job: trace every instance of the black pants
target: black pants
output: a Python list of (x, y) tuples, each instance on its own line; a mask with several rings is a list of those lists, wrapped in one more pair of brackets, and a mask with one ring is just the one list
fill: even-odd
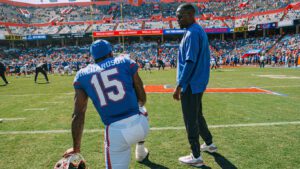
[(8, 82), (5, 76), (5, 72), (0, 71), (0, 75), (3, 80), (7, 85), (8, 83)]
[(198, 158), (200, 155), (200, 151), (199, 134), (208, 146), (212, 143), (212, 136), (209, 130), (205, 119), (202, 112), (202, 99), (203, 93), (193, 94), (192, 93), (190, 85), (183, 94), (182, 92), (181, 95), (181, 101), (183, 116), (189, 142), (191, 147), (192, 152), (195, 158)]
[(47, 75), (46, 71), (44, 69), (40, 68), (36, 68), (35, 75), (35, 83), (37, 81), (38, 73), (41, 72), (44, 76), (47, 82), (49, 81)]
[(260, 68), (264, 68), (265, 66), (265, 62), (263, 61), (261, 62), (260, 63)]

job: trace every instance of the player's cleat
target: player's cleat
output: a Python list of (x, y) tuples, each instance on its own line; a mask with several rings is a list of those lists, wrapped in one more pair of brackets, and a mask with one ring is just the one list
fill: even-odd
[(205, 143), (200, 146), (200, 150), (204, 152), (205, 151), (212, 153), (217, 152), (217, 148), (213, 143), (209, 145), (205, 145), (207, 144)]
[(65, 158), (65, 157), (61, 159), (55, 164), (54, 169), (85, 169), (87, 168), (85, 162), (84, 158), (78, 153), (77, 154), (73, 154), (68, 157)]
[(192, 166), (199, 167), (203, 166), (204, 164), (204, 163), (201, 156), (200, 156), (197, 158), (194, 157), (192, 153), (189, 155), (181, 157), (178, 159), (180, 162), (180, 163)]
[(142, 162), (147, 157), (149, 153), (148, 149), (144, 147), (144, 144), (138, 144), (140, 143), (136, 144), (135, 155), (135, 157), (138, 162)]

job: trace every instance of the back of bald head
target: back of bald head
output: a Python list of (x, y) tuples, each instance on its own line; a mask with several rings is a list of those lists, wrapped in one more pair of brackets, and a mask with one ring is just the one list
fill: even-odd
[(195, 10), (194, 6), (190, 3), (183, 3), (185, 4), (181, 4), (177, 9), (178, 9), (189, 12), (193, 14), (195, 14), (196, 11)]

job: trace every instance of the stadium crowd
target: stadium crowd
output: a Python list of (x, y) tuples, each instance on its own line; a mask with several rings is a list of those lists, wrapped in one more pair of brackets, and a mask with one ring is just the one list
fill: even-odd
[[(7, 67), (7, 72), (14, 73), (18, 75), (22, 73), (32, 73), (35, 69), (36, 65), (41, 62), (48, 62), (48, 69), (50, 73), (71, 73), (70, 69), (71, 70), (77, 71), (81, 68), (92, 62), (89, 51), (89, 45), (79, 46), (73, 46), (61, 47), (49, 45), (44, 47), (38, 48), (1, 48), (0, 57), (6, 63)], [(165, 43), (159, 47), (157, 42), (143, 43), (133, 43), (129, 44), (115, 44), (113, 47), (115, 53), (119, 54), (124, 53), (130, 55), (131, 58), (137, 61), (142, 68), (146, 62), (150, 62), (151, 66), (160, 67), (160, 66), (164, 67), (166, 65), (175, 65), (176, 61), (178, 42), (169, 42)], [(126, 47), (124, 52), (123, 47)]]
[[(1, 20), (5, 22), (24, 23), (45, 23), (54, 20), (60, 20), (69, 22), (72, 21), (101, 20), (103, 16), (107, 14), (112, 16), (114, 20), (119, 20), (123, 19), (127, 20), (138, 19), (148, 19), (155, 15), (160, 15), (165, 18), (168, 17), (174, 17), (176, 9), (179, 6), (180, 2), (175, 2), (171, 3), (145, 3), (140, 6), (134, 6), (129, 4), (113, 3), (109, 5), (104, 5), (78, 6), (74, 5), (67, 7), (52, 7), (38, 8), (27, 6), (29, 7), (19, 7), (2, 3), (0, 7)], [(294, 0), (266, 0), (250, 1), (232, 0), (230, 1), (212, 1), (208, 2), (194, 3), (198, 8), (196, 16), (202, 15), (227, 16), (238, 16), (255, 12), (259, 12), (283, 8), (292, 3), (298, 1)]]
[[(10, 34), (17, 35), (48, 34), (88, 33), (95, 31), (133, 30), (152, 29), (168, 29), (179, 28), (177, 21), (162, 21), (162, 18), (175, 17), (175, 9), (181, 3), (177, 2), (171, 3), (145, 3), (140, 6), (135, 6), (128, 4), (112, 3), (109, 5), (76, 6), (76, 5), (61, 7), (45, 7), (41, 8), (31, 7), (21, 7), (0, 3), (0, 20), (4, 22), (28, 24), (43, 23), (49, 23), (52, 25), (44, 26), (30, 26), (22, 27), (13, 25), (0, 27), (0, 34), (6, 35)], [(300, 19), (300, 10), (288, 9), (287, 12), (282, 12), (267, 14), (256, 16), (242, 16), (247, 14), (285, 8), (290, 4), (297, 1), (291, 0), (272, 0), (246, 1), (235, 0), (231, 1), (217, 1), (194, 3), (197, 8), (196, 15), (199, 19), (196, 21), (205, 28), (232, 28), (288, 20)], [(58, 22), (68, 23), (66, 22), (82, 22), (81, 24), (71, 25), (66, 24), (62, 25)], [(104, 21), (109, 23), (97, 23), (89, 24), (83, 23), (87, 21)], [(218, 19), (215, 17), (227, 17), (224, 19)], [(232, 19), (233, 16), (238, 18)]]
[[(254, 38), (235, 40), (237, 41), (229, 40), (224, 41), (218, 40), (211, 40), (212, 48), (211, 46), (212, 55), (215, 59), (219, 65), (230, 65), (234, 66), (239, 64), (240, 65), (257, 65), (262, 61), (268, 65), (275, 66), (280, 66), (284, 65), (287, 67), (298, 67), (298, 59), (300, 55), (300, 48), (299, 44), (300, 36), (299, 34), (290, 34), (283, 37), (277, 36), (262, 38)], [(263, 60), (261, 59), (263, 55)]]
[[(37, 27), (31, 26), (26, 27), (14, 26), (0, 26), (0, 35), (7, 35), (11, 34), (16, 35), (55, 34), (88, 33), (96, 31), (130, 30), (153, 29), (168, 29), (179, 28), (177, 21), (162, 21), (162, 18), (175, 17), (175, 12), (180, 2), (173, 3), (145, 3), (140, 6), (135, 6), (127, 4), (113, 3), (106, 5), (99, 6), (95, 5), (80, 7), (75, 5), (62, 7), (47, 7), (43, 8), (29, 7), (19, 7), (2, 3), (0, 5), (0, 18), (2, 22), (23, 23), (54, 23), (50, 26), (41, 26)], [(263, 59), (265, 63), (274, 66), (284, 65), (288, 67), (293, 66), (297, 66), (299, 54), (299, 34), (290, 34), (285, 36), (261, 37), (232, 40), (222, 40), (210, 39), (211, 59), (216, 61), (217, 65), (254, 65), (259, 63)], [(229, 28), (252, 25), (289, 20), (300, 19), (300, 10), (289, 9), (285, 12), (281, 12), (270, 14), (265, 14), (254, 17), (239, 17), (236, 19), (212, 19), (212, 17), (223, 16), (237, 16), (282, 8), (286, 8), (290, 4), (298, 1), (292, 0), (268, 0), (248, 1), (235, 0), (231, 1), (213, 1), (193, 4), (199, 9), (195, 12), (197, 17), (206, 19), (198, 19), (197, 22), (205, 28)], [(90, 55), (88, 45), (74, 46), (55, 46), (49, 45), (42, 47), (26, 48), (22, 47), (12, 48), (0, 47), (0, 57), (6, 63), (8, 72), (20, 74), (23, 71), (33, 71), (36, 65), (42, 61), (48, 63), (49, 72), (70, 72), (69, 70), (78, 70), (92, 61)], [(154, 41), (146, 42), (114, 43), (114, 53), (127, 53), (143, 67), (148, 61), (153, 66), (164, 66), (169, 65), (176, 66), (176, 60), (178, 49), (179, 40), (173, 40), (159, 44)], [(109, 17), (109, 23), (104, 23), (65, 25), (55, 24), (59, 22), (87, 21), (91, 20), (96, 21), (102, 20)]]
[[(227, 65), (235, 66), (238, 65), (255, 65), (259, 64), (261, 56), (264, 56), (264, 61), (266, 65), (275, 66), (298, 67), (298, 59), (300, 55), (300, 34), (289, 34), (281, 38), (280, 36), (276, 36), (263, 38), (253, 38), (234, 40), (211, 40), (210, 42), (211, 56), (216, 62), (218, 66)], [(29, 73), (33, 71), (35, 67), (41, 60), (48, 63), (49, 72), (54, 73), (71, 73), (70, 70), (76, 71), (92, 62), (89, 51), (89, 45), (77, 46), (70, 46), (62, 47), (49, 45), (41, 48), (11, 48), (7, 49), (2, 46), (0, 54), (2, 59), (6, 63), (8, 72), (18, 74), (18, 75), (26, 70)], [(168, 41), (159, 45), (157, 42), (151, 41), (142, 43), (136, 42), (121, 44), (118, 43), (114, 44), (113, 49), (115, 53), (124, 53), (129, 55), (139, 63), (142, 69), (148, 61), (152, 67), (171, 66), (175, 67), (178, 50), (179, 41)]]

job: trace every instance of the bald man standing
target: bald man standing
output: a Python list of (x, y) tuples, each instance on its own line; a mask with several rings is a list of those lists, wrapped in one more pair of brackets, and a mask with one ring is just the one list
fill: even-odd
[[(176, 100), (181, 100), (182, 111), (189, 142), (192, 152), (190, 155), (184, 156), (179, 158), (180, 162), (191, 166), (200, 167), (204, 164), (201, 156), (200, 151), (216, 152), (217, 148), (213, 143), (211, 134), (208, 128), (202, 112), (202, 97), (209, 81), (210, 69), (210, 55), (208, 39), (207, 35), (201, 26), (196, 23), (194, 15), (195, 15), (195, 9), (192, 4), (182, 4), (177, 8), (176, 15), (178, 23), (181, 29), (186, 29), (185, 33), (179, 46), (179, 52), (177, 63), (177, 86), (172, 98)], [(200, 146), (199, 139), (199, 135), (206, 142)]]

